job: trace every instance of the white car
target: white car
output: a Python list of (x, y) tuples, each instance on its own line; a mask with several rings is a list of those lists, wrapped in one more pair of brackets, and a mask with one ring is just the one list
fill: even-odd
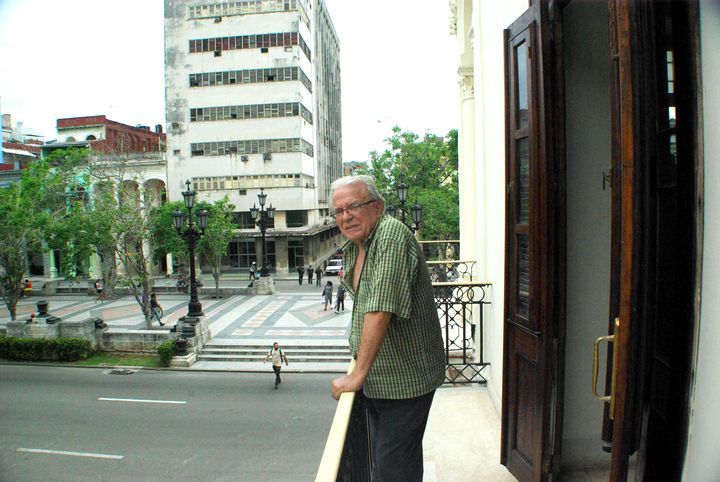
[(343, 270), (343, 259), (331, 259), (328, 264), (324, 271), (326, 276), (337, 275)]

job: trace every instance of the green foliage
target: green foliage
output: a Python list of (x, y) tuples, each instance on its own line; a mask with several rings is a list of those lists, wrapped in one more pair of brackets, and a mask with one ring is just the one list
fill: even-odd
[(152, 247), (152, 254), (153, 260), (157, 263), (162, 262), (169, 252), (176, 259), (187, 259), (189, 255), (187, 245), (174, 228), (172, 213), (176, 211), (186, 212), (183, 201), (175, 201), (173, 202), (168, 202), (158, 207), (152, 208), (150, 215), (150, 224), (149, 228)]
[(381, 153), (371, 151), (368, 165), (361, 173), (371, 175), (375, 180), (378, 188), (386, 200), (386, 205), (400, 205), (394, 187), (402, 181), (410, 186), (406, 206), (408, 223), (411, 215), (409, 209), (416, 201), (423, 205), (423, 219), (418, 235), (424, 239), (456, 239), (459, 235), (458, 140), (457, 130), (452, 130), (444, 138), (427, 132), (422, 138), (415, 133), (403, 131), (397, 126), (393, 128), (391, 136), (385, 140), (388, 147)]
[(216, 282), (216, 288), (219, 288), (219, 283), (222, 259), (228, 252), (229, 244), (233, 237), (235, 226), (233, 222), (233, 211), (236, 207), (229, 200), (227, 196), (211, 204), (204, 202), (199, 203), (199, 209), (205, 209), (209, 211), (208, 225), (203, 236), (200, 240), (198, 247), (199, 253), (212, 268), (213, 276)]
[(0, 337), (0, 358), (17, 361), (73, 361), (87, 358), (92, 352), (90, 342), (86, 340), (75, 338), (41, 339), (29, 338), (7, 337)]
[(159, 366), (164, 367), (169, 367), (172, 359), (175, 353), (175, 339), (169, 339), (164, 342), (158, 346), (157, 350), (159, 357)]

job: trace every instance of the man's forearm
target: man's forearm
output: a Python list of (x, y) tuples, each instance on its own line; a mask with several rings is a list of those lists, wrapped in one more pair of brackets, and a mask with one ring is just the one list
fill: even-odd
[(365, 314), (364, 323), (361, 336), (354, 374), (360, 378), (364, 382), (376, 358), (386, 334), (392, 317), (392, 313), (384, 312), (371, 312)]

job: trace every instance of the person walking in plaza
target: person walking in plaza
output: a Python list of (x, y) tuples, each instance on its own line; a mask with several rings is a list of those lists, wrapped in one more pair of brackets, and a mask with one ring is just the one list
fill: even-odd
[(332, 306), (333, 288), (333, 284), (331, 281), (327, 281), (326, 285), (325, 285), (323, 290), (322, 295), (324, 302), (324, 311), (327, 311), (328, 305)]
[(349, 342), (356, 365), (352, 373), (333, 380), (331, 384), (332, 396), (337, 400), (343, 392), (362, 391), (371, 437), (374, 480), (383, 481), (421, 482), (423, 478), (423, 453), (422, 442), (435, 390), (443, 382), (445, 375), (445, 358), (442, 335), (428, 270), (422, 251), (410, 230), (400, 221), (384, 213), (385, 204), (371, 176), (344, 176), (331, 185), (331, 200), (337, 225), (348, 241), (343, 248), (346, 273), (341, 282), (354, 301)]
[(249, 280), (254, 281), (256, 278), (256, 263), (254, 262), (252, 262), (249, 268)]
[(267, 362), (269, 358), (272, 358), (272, 366), (276, 376), (275, 381), (275, 388), (276, 390), (281, 382), (281, 377), (280, 377), (282, 362), (284, 359), (286, 366), (290, 366), (289, 365), (288, 359), (280, 348), (278, 342), (275, 342), (269, 352), (265, 357), (263, 363)]
[(103, 303), (106, 299), (106, 297), (104, 292), (104, 288), (102, 284), (102, 280), (99, 278), (95, 281), (94, 285), (97, 295), (95, 302), (101, 301), (99, 302)]
[(311, 285), (313, 284), (313, 278), (314, 270), (311, 264), (310, 264), (307, 269), (306, 272), (308, 280), (308, 284)]
[(320, 286), (322, 274), (323, 274), (323, 271), (321, 267), (318, 267), (315, 272), (316, 280), (316, 286)]
[(335, 304), (335, 313), (339, 315), (340, 311), (344, 312), (345, 289), (340, 281), (337, 291), (336, 299)]
[(164, 314), (162, 307), (159, 304), (157, 300), (157, 296), (155, 292), (151, 293), (150, 302), (151, 316), (155, 317), (160, 325), (160, 326), (164, 326), (164, 324), (161, 320)]
[(302, 285), (303, 278), (304, 276), (304, 269), (303, 265), (299, 265), (296, 270), (298, 274), (298, 279), (299, 285)]

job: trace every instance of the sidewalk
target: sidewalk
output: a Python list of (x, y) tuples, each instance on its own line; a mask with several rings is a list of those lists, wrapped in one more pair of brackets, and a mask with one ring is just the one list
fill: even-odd
[[(292, 363), (292, 346), (326, 346), (347, 347), (352, 300), (346, 299), (344, 312), (338, 315), (330, 308), (325, 312), (320, 295), (323, 286), (298, 285), (297, 280), (285, 281), (279, 279), (276, 283), (277, 294), (273, 295), (233, 295), (222, 298), (214, 298), (206, 293), (199, 297), (212, 337), (212, 343), (227, 345), (257, 345), (270, 347), (275, 340), (285, 347), (291, 362), (286, 371), (303, 372), (311, 371), (334, 372), (345, 372), (346, 364), (316, 363)], [(34, 296), (20, 300), (17, 307), (17, 320), (24, 320), (37, 311), (36, 303), (42, 300), (49, 302), (49, 313), (66, 321), (77, 321), (89, 318), (102, 318), (109, 327), (109, 332), (136, 331), (170, 331), (186, 313), (190, 295), (179, 293), (159, 293), (158, 300), (164, 311), (163, 326), (154, 321), (151, 328), (147, 327), (139, 305), (133, 296), (125, 296), (101, 303), (95, 301), (95, 296), (80, 294), (63, 294), (48, 296)], [(261, 362), (231, 363), (198, 361), (191, 369), (200, 370), (220, 370), (263, 371), (268, 369)], [(220, 287), (247, 286), (248, 280), (233, 279), (222, 282)], [(4, 306), (0, 308), (0, 331), (9, 320), (9, 313)], [(174, 285), (174, 280), (156, 280), (156, 286)], [(322, 283), (330, 280), (337, 284), (337, 278), (325, 278)]]

